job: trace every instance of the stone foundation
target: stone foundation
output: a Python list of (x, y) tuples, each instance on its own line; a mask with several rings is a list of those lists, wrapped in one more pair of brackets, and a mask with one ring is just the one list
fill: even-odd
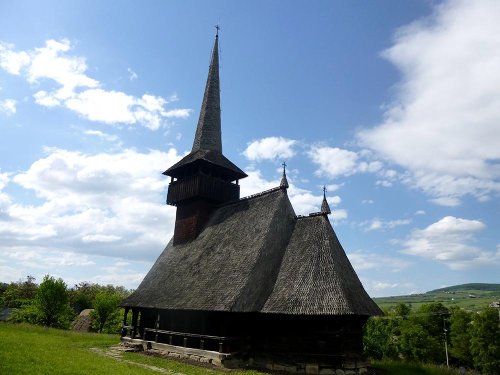
[(368, 362), (363, 358), (358, 355), (346, 355), (340, 362), (337, 357), (336, 361), (329, 361), (321, 360), (313, 361), (304, 358), (300, 359), (293, 358), (292, 356), (282, 357), (277, 357), (253, 355), (242, 353), (223, 353), (186, 347), (182, 347), (138, 339), (131, 339), (123, 336), (122, 341), (123, 345), (136, 348), (145, 352), (146, 354), (183, 360), (197, 362), (204, 365), (210, 365), (232, 369), (254, 369), (286, 374), (302, 374), (306, 375), (310, 374), (327, 375), (359, 375), (368, 374)]

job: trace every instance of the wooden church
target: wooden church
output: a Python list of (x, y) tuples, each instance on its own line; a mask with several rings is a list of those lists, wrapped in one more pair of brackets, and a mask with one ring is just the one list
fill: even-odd
[(367, 372), (362, 353), (362, 328), (368, 317), (382, 313), (365, 291), (349, 261), (328, 219), (330, 209), (325, 197), (320, 212), (304, 216), (296, 216), (287, 194), (288, 184), (284, 170), (280, 186), (248, 197), (240, 198), (239, 180), (246, 177), (245, 173), (222, 154), (218, 43), (218, 33), (215, 40), (199, 119), (191, 153), (163, 173), (171, 178), (166, 203), (177, 207), (174, 235), (136, 291), (123, 302), (125, 313), (122, 340), (127, 343), (142, 344), (145, 349), (160, 350), (168, 355), (231, 367), (261, 368), (281, 372), (330, 374)]

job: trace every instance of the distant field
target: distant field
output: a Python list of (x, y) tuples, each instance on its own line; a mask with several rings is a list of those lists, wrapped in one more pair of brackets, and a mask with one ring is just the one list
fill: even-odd
[(491, 302), (500, 300), (500, 284), (482, 284), (476, 283), (474, 284), (466, 284), (433, 290), (425, 293), (412, 295), (374, 298), (375, 302), (383, 309), (388, 309), (400, 303), (411, 304), (414, 309), (425, 303), (440, 302), (448, 307), (457, 306), (472, 311), (478, 311), (488, 306)]

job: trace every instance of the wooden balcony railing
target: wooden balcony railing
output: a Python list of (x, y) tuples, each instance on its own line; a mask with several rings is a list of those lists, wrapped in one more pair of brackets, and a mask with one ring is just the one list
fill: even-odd
[(219, 202), (226, 202), (239, 199), (240, 188), (239, 185), (210, 176), (201, 174), (181, 179), (171, 183), (169, 185), (167, 197), (167, 204), (176, 205), (180, 202), (192, 198), (204, 198)]

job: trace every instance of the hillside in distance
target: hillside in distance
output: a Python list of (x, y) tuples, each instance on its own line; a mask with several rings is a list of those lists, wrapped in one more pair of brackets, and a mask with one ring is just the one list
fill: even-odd
[(474, 283), (469, 283), (432, 290), (424, 293), (401, 296), (384, 297), (374, 298), (374, 300), (382, 309), (387, 310), (400, 303), (410, 304), (414, 310), (421, 305), (426, 303), (439, 302), (443, 303), (446, 307), (456, 306), (471, 311), (477, 311), (486, 307), (494, 301), (500, 301), (500, 284)]

